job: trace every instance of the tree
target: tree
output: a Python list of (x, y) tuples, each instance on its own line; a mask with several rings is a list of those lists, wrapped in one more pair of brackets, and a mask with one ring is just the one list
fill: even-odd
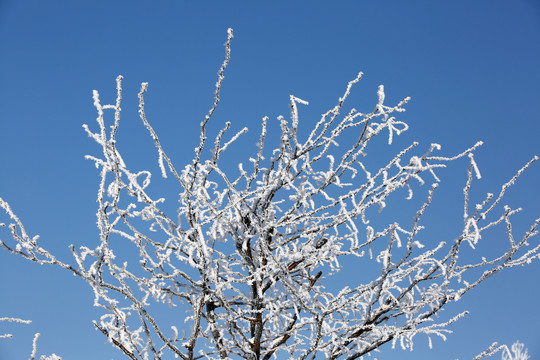
[[(93, 97), (99, 130), (83, 127), (102, 149), (102, 157), (86, 156), (100, 169), (97, 220), (101, 240), (96, 248), (70, 246), (76, 264), (64, 263), (38, 244), (38, 236), (31, 237), (6, 201), (0, 199), (0, 204), (11, 219), (9, 226), (15, 245), (0, 240), (3, 249), (35, 262), (58, 266), (85, 280), (93, 289), (96, 306), (103, 308), (104, 315), (93, 325), (130, 359), (167, 358), (172, 354), (183, 359), (212, 358), (268, 359), (287, 357), (301, 359), (357, 359), (390, 342), (412, 350), (414, 337), (421, 335), (446, 337), (448, 326), (468, 313), (464, 311), (444, 321), (437, 318), (441, 310), (493, 275), (509, 267), (526, 264), (540, 257), (540, 245), (529, 246), (529, 241), (536, 233), (540, 218), (519, 239), (513, 236), (511, 217), (521, 210), (499, 205), (507, 189), (538, 157), (525, 164), (497, 195), (489, 194), (479, 204), (469, 205), (469, 194), (474, 177), (481, 178), (473, 154), (481, 142), (454, 156), (436, 155), (442, 146), (433, 143), (423, 154), (412, 155), (419, 144), (413, 143), (376, 169), (366, 159), (368, 145), (386, 135), (389, 144), (409, 127), (394, 116), (403, 111), (409, 97), (393, 106), (386, 105), (384, 87), (378, 87), (378, 101), (372, 111), (360, 112), (354, 109), (343, 115), (343, 105), (363, 74), (350, 81), (335, 107), (326, 112), (304, 136), (300, 128), (298, 105), (309, 105), (295, 96), (290, 96), (291, 119), (279, 116), (280, 136), (276, 148), (267, 151), (268, 118), (263, 118), (256, 153), (250, 159), (250, 169), (239, 163), (237, 173), (220, 165), (221, 156), (248, 128), (229, 137), (230, 122), (226, 124), (209, 145), (206, 128), (219, 103), (224, 72), (229, 62), (232, 33), (229, 29), (224, 62), (218, 72), (214, 103), (200, 126), (200, 143), (190, 164), (178, 170), (164, 150), (158, 136), (146, 118), (144, 98), (148, 84), (143, 82), (139, 95), (139, 114), (156, 146), (162, 178), (172, 176), (180, 188), (178, 212), (172, 217), (162, 207), (163, 199), (150, 196), (151, 172), (129, 170), (117, 146), (116, 136), (120, 121), (123, 77), (117, 77), (117, 97), (114, 105), (102, 105), (97, 90)], [(437, 171), (453, 160), (469, 157), (469, 164), (464, 192), (464, 222), (456, 237), (434, 243), (420, 240), (423, 217), (438, 187)], [(375, 225), (378, 214), (400, 194), (411, 200), (427, 180), (433, 183), (409, 224), (395, 221), (383, 226)], [(465, 263), (458, 257), (465, 247), (474, 249), (487, 229), (506, 225), (509, 244), (494, 258)], [(376, 269), (371, 280), (337, 289), (332, 282), (342, 271), (344, 262), (354, 269)], [(182, 333), (177, 328), (182, 322), (156, 316), (149, 304), (159, 303), (185, 310), (189, 330)], [(113, 109), (114, 121), (107, 126), (104, 114)], [(501, 348), (494, 345), (476, 358), (490, 355)], [(125, 253), (138, 256), (122, 262)], [(136, 252), (125, 250), (130, 242)]]

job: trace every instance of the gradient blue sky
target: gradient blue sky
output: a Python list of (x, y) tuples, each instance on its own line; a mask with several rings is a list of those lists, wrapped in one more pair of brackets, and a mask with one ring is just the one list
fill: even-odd
[[(540, 152), (540, 2), (532, 0), (450, 1), (61, 1), (4, 0), (0, 2), (0, 194), (25, 223), (30, 234), (41, 234), (42, 246), (56, 250), (60, 259), (70, 262), (69, 243), (96, 245), (95, 211), (98, 174), (93, 164), (82, 158), (99, 150), (80, 127), (85, 123), (94, 126), (95, 115), (90, 91), (99, 89), (103, 103), (114, 102), (116, 75), (124, 74), (124, 99), (119, 141), (133, 167), (148, 168), (158, 177), (154, 147), (138, 118), (136, 96), (142, 81), (151, 83), (146, 99), (147, 115), (172, 158), (180, 165), (189, 162), (198, 140), (199, 123), (209, 109), (228, 26), (235, 29), (231, 61), (222, 90), (222, 101), (210, 131), (231, 120), (234, 130), (248, 125), (256, 135), (262, 116), (287, 115), (289, 93), (311, 102), (300, 114), (320, 114), (333, 105), (347, 84), (361, 70), (366, 75), (351, 97), (351, 103), (360, 109), (373, 109), (378, 84), (385, 84), (389, 104), (411, 95), (412, 101), (401, 118), (411, 126), (395, 145), (395, 151), (413, 141), (442, 143), (444, 154), (454, 154), (481, 140), (486, 143), (475, 156), (484, 177), (475, 187), (479, 199), (487, 192), (497, 192), (519, 167)], [(40, 267), (0, 250), (0, 315), (34, 320), (31, 325), (0, 324), (0, 333), (12, 332), (14, 339), (0, 339), (0, 360), (29, 358), (33, 333), (40, 331), (39, 354), (58, 353), (65, 359), (121, 359), (121, 353), (108, 345), (90, 323), (101, 314), (93, 306), (91, 287), (59, 269)], [(445, 342), (435, 337), (433, 350), (427, 349), (427, 337), (417, 337), (414, 353), (385, 348), (379, 359), (470, 359), (494, 341), (510, 344), (517, 339), (525, 342), (533, 359), (540, 358), (540, 262), (512, 270), (491, 279), (448, 310), (471, 309), (471, 314), (451, 328), (456, 331)], [(431, 228), (440, 236), (452, 240), (461, 221), (465, 160), (441, 174), (443, 185), (434, 206)], [(507, 204), (525, 209), (515, 220), (516, 234), (522, 233), (540, 213), (540, 164), (536, 165), (508, 193)], [(490, 255), (504, 245), (504, 233), (481, 247)], [(245, 149), (232, 149), (230, 166)], [(0, 235), (4, 241), (10, 238), (5, 230)], [(315, 119), (304, 117), (306, 126)]]

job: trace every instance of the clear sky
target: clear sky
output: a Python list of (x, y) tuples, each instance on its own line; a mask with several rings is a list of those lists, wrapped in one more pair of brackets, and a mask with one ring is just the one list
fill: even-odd
[[(222, 90), (222, 101), (210, 131), (231, 120), (234, 130), (248, 125), (256, 135), (262, 116), (288, 115), (289, 93), (311, 102), (305, 113), (319, 114), (332, 107), (348, 82), (361, 70), (366, 75), (350, 98), (355, 108), (371, 110), (375, 104), (377, 85), (384, 84), (390, 104), (409, 96), (413, 97), (401, 119), (411, 126), (395, 145), (395, 150), (413, 141), (441, 143), (444, 154), (453, 155), (481, 140), (486, 143), (475, 155), (484, 179), (475, 183), (478, 198), (495, 191), (540, 150), (540, 4), (537, 0), (443, 1), (115, 1), (1, 0), (0, 11), (0, 196), (9, 202), (32, 234), (40, 234), (43, 247), (55, 249), (60, 259), (70, 261), (69, 244), (96, 246), (98, 232), (95, 223), (98, 171), (84, 156), (99, 150), (82, 130), (82, 124), (96, 125), (91, 90), (99, 89), (103, 103), (114, 102), (116, 75), (124, 75), (124, 99), (119, 141), (133, 167), (148, 168), (158, 177), (154, 147), (138, 118), (136, 96), (142, 81), (151, 83), (146, 100), (147, 114), (166, 149), (180, 168), (189, 161), (198, 142), (198, 126), (214, 100), (212, 95), (228, 26), (235, 30), (231, 61)], [(120, 359), (122, 354), (105, 343), (104, 335), (94, 330), (90, 320), (100, 317), (89, 286), (65, 272), (32, 264), (0, 250), (0, 315), (34, 320), (31, 325), (0, 324), (0, 333), (14, 333), (13, 340), (0, 339), (0, 360), (28, 359), (34, 332), (43, 334), (37, 346), (40, 354), (56, 353), (69, 360)], [(427, 337), (417, 337), (414, 354), (385, 348), (379, 359), (470, 359), (495, 341), (510, 344), (518, 339), (526, 344), (533, 359), (540, 358), (540, 261), (527, 267), (511, 270), (492, 279), (448, 309), (454, 311), (469, 309), (471, 314), (453, 326), (447, 342), (434, 338), (434, 349), (427, 349)], [(430, 225), (441, 238), (453, 239), (462, 220), (462, 191), (466, 160), (441, 173), (442, 187)], [(516, 235), (522, 233), (540, 213), (540, 164), (535, 165), (508, 193), (507, 204), (525, 209), (515, 220)], [(504, 233), (498, 233), (481, 248), (491, 255), (505, 244)], [(231, 153), (241, 155), (244, 148), (235, 148)], [(300, 118), (308, 126), (315, 118)], [(0, 238), (8, 240), (9, 234), (3, 231)]]

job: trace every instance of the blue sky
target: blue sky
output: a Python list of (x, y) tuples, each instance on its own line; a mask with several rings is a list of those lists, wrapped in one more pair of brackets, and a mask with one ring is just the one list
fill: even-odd
[[(83, 156), (99, 150), (83, 131), (82, 124), (94, 125), (95, 115), (90, 92), (97, 88), (103, 102), (114, 102), (116, 75), (124, 75), (124, 99), (119, 141), (133, 167), (148, 168), (158, 177), (154, 147), (138, 118), (136, 96), (142, 81), (151, 83), (146, 99), (147, 115), (173, 160), (181, 166), (189, 161), (198, 140), (198, 125), (209, 109), (228, 27), (235, 29), (231, 61), (222, 90), (222, 101), (211, 126), (213, 131), (229, 120), (235, 130), (247, 126), (257, 130), (262, 116), (288, 115), (289, 93), (311, 102), (305, 114), (317, 115), (329, 109), (360, 70), (366, 74), (350, 99), (358, 109), (373, 109), (378, 84), (385, 84), (389, 104), (411, 95), (412, 99), (401, 118), (411, 126), (394, 148), (416, 141), (441, 143), (445, 154), (455, 154), (481, 140), (486, 143), (475, 156), (484, 178), (475, 184), (478, 196), (495, 191), (535, 154), (540, 155), (540, 4), (535, 0), (494, 1), (199, 1), (26, 1), (4, 0), (0, 4), (0, 196), (9, 202), (32, 234), (41, 234), (42, 246), (55, 249), (60, 259), (70, 261), (68, 244), (95, 244), (98, 234), (95, 223), (98, 172)], [(99, 316), (90, 287), (62, 270), (34, 265), (0, 250), (0, 315), (33, 319), (32, 325), (0, 325), (0, 333), (11, 332), (16, 336), (12, 340), (0, 339), (0, 359), (28, 358), (34, 332), (43, 334), (37, 346), (41, 354), (57, 353), (67, 359), (122, 359), (90, 322)], [(510, 344), (517, 339), (526, 343), (533, 358), (540, 357), (539, 261), (525, 268), (513, 269), (490, 280), (449, 310), (470, 309), (472, 314), (451, 328), (456, 331), (445, 342), (434, 338), (434, 349), (428, 350), (426, 337), (417, 337), (414, 354), (386, 348), (380, 359), (470, 359), (494, 341)], [(452, 239), (462, 218), (462, 191), (467, 163), (463, 160), (441, 174), (442, 186), (430, 227)], [(515, 220), (515, 233), (523, 232), (540, 213), (540, 164), (535, 165), (508, 193), (507, 204), (525, 209)], [(504, 234), (483, 247), (489, 255), (504, 243)], [(232, 150), (229, 165), (246, 150), (242, 147)], [(1, 239), (8, 240), (8, 232), (1, 232)], [(306, 127), (314, 119), (305, 117)]]

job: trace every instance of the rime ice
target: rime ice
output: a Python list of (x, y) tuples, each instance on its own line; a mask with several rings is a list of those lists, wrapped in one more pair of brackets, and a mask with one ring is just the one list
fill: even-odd
[[(230, 59), (230, 46), (233, 35), (230, 29), (225, 47), (225, 59), (218, 73), (214, 101), (200, 126), (200, 138), (192, 160), (178, 170), (164, 150), (145, 113), (144, 97), (149, 85), (143, 82), (139, 95), (139, 115), (157, 149), (157, 163), (162, 176), (176, 182), (179, 192), (177, 213), (169, 216), (163, 208), (164, 198), (155, 198), (148, 193), (151, 186), (151, 171), (129, 170), (115, 143), (120, 121), (123, 77), (117, 77), (117, 97), (114, 105), (102, 105), (97, 90), (92, 94), (97, 113), (97, 131), (84, 124), (85, 131), (103, 151), (101, 157), (88, 156), (98, 170), (101, 178), (97, 198), (97, 223), (100, 235), (96, 248), (71, 248), (76, 264), (66, 264), (38, 245), (37, 237), (31, 238), (8, 204), (0, 198), (0, 205), (11, 219), (9, 227), (16, 246), (1, 241), (3, 248), (37, 263), (60, 266), (86, 281), (93, 289), (94, 303), (104, 314), (93, 324), (109, 341), (131, 359), (202, 358), (268, 359), (273, 358), (313, 359), (317, 356), (332, 359), (354, 359), (368, 354), (386, 343), (411, 349), (418, 336), (447, 338), (448, 326), (467, 314), (466, 310), (443, 322), (436, 316), (447, 304), (458, 299), (489, 277), (505, 268), (526, 264), (539, 257), (540, 245), (527, 243), (537, 233), (538, 219), (519, 239), (512, 234), (511, 217), (520, 210), (498, 206), (506, 190), (537, 158), (530, 161), (495, 195), (489, 193), (482, 203), (469, 205), (473, 174), (480, 179), (480, 172), (473, 155), (480, 142), (454, 156), (440, 156), (441, 146), (433, 143), (423, 154), (417, 141), (398, 151), (394, 158), (375, 167), (366, 161), (370, 144), (380, 138), (389, 144), (408, 129), (408, 125), (396, 119), (410, 98), (395, 105), (385, 104), (385, 89), (381, 84), (373, 111), (342, 110), (354, 86), (361, 80), (362, 72), (350, 82), (335, 106), (323, 114), (303, 139), (298, 132), (303, 125), (298, 104), (308, 107), (308, 102), (290, 95), (291, 119), (279, 116), (276, 123), (280, 132), (275, 148), (267, 148), (268, 117), (263, 118), (254, 154), (234, 172), (221, 165), (220, 158), (248, 129), (229, 135), (229, 122), (208, 143), (207, 125), (219, 103), (224, 73)], [(463, 226), (455, 235), (433, 244), (420, 241), (418, 234), (425, 226), (422, 219), (440, 180), (436, 173), (452, 161), (469, 157), (464, 195)], [(463, 263), (458, 257), (463, 247), (474, 250), (486, 230), (499, 225), (507, 227), (508, 246), (495, 257), (476, 263)], [(423, 191), (425, 199), (410, 222), (374, 226), (378, 211), (385, 211), (393, 197), (412, 199)], [(378, 266), (378, 275), (373, 279), (339, 289), (332, 288), (346, 258), (354, 258), (355, 266)], [(172, 325), (155, 315), (153, 304), (166, 303), (180, 319)], [(131, 246), (139, 258), (123, 260), (119, 246)], [(114, 111), (113, 122), (105, 116)]]

